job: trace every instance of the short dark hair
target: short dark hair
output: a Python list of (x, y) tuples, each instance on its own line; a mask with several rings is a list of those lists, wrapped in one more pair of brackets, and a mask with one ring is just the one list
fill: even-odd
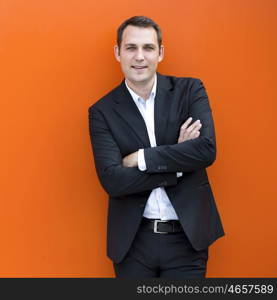
[(117, 31), (117, 44), (119, 48), (120, 48), (122, 41), (123, 31), (124, 33), (125, 28), (129, 25), (140, 27), (144, 27), (145, 28), (150, 27), (154, 28), (157, 34), (157, 38), (159, 47), (160, 49), (162, 42), (162, 33), (160, 28), (158, 24), (156, 23), (151, 19), (147, 17), (143, 16), (134, 16), (124, 21), (119, 27)]

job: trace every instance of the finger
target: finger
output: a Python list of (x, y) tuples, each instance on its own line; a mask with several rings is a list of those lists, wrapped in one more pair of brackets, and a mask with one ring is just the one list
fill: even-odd
[(192, 119), (192, 117), (190, 117), (182, 124), (181, 129), (182, 130), (186, 129), (189, 124), (191, 123)]
[(182, 125), (180, 129), (178, 140), (178, 144), (179, 143), (184, 141), (184, 134), (186, 130), (188, 125), (189, 125), (192, 120), (192, 117), (189, 117)]
[(196, 128), (201, 124), (200, 120), (198, 120), (196, 121), (187, 128), (187, 131), (190, 132)]
[(197, 132), (194, 131), (191, 133), (190, 134), (186, 139), (187, 140), (191, 140), (196, 138), (197, 136)]
[[(187, 140), (197, 137), (201, 134), (199, 132), (199, 135), (195, 135), (195, 133), (201, 129), (202, 125), (200, 121), (201, 120), (198, 120), (196, 121), (186, 129), (180, 131), (179, 140), (178, 138), (178, 143)], [(193, 130), (194, 132), (192, 132)]]
[(195, 131), (201, 130), (200, 129), (202, 126), (202, 124), (199, 124), (194, 127), (188, 128), (184, 134), (183, 135), (184, 138), (187, 139), (191, 137), (191, 136), (194, 132)]
[(202, 124), (201, 124), (197, 125), (197, 126), (193, 128), (194, 129), (190, 131), (190, 133), (194, 133), (200, 130), (202, 126)]
[(187, 128), (186, 129), (182, 129), (180, 132), (180, 137), (181, 135), (185, 138), (187, 138), (192, 130), (197, 129), (197, 130), (202, 126), (199, 120), (196, 121), (191, 125)]
[(179, 135), (178, 142), (178, 143), (186, 141), (185, 140), (185, 129), (181, 131)]
[(197, 138), (200, 134), (200, 131), (193, 131), (192, 135), (191, 133), (191, 138), (193, 139)]
[(195, 138), (196, 138), (200, 136), (200, 131), (197, 131), (196, 136), (195, 134)]
[(194, 137), (195, 133), (199, 131), (200, 131), (200, 130), (202, 126), (201, 122), (200, 124), (196, 125), (192, 130), (190, 128), (190, 130), (188, 129), (186, 134), (188, 138), (193, 137)]

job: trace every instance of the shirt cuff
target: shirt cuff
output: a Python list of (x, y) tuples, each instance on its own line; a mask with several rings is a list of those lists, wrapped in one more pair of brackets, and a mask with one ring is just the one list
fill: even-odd
[(146, 168), (146, 164), (144, 154), (144, 149), (139, 149), (138, 152), (138, 168), (140, 171), (144, 171), (148, 168)]
[(178, 179), (178, 177), (181, 177), (183, 176), (183, 173), (181, 172), (177, 172), (176, 174)]

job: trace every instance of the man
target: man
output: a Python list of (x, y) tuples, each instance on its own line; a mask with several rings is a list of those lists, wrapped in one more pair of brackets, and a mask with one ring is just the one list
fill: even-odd
[(205, 89), (200, 79), (164, 76), (156, 72), (158, 64), (163, 59), (164, 49), (160, 28), (153, 20), (138, 15), (125, 21), (118, 29), (117, 44), (114, 49), (116, 59), (119, 61), (125, 77), (121, 84), (89, 108), (89, 127), (96, 169), (100, 182), (109, 195), (109, 203), (107, 237), (107, 254), (113, 260), (116, 277), (135, 277), (190, 278), (205, 277), (209, 245), (224, 234), (205, 168), (214, 162), (216, 155), (216, 142), (212, 115)]

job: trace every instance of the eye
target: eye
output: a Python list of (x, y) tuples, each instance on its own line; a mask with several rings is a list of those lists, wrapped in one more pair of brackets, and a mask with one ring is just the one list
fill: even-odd
[(154, 50), (154, 47), (152, 46), (146, 46), (145, 49), (148, 50)]
[(130, 46), (125, 49), (129, 50), (134, 50), (136, 48), (134, 46)]

